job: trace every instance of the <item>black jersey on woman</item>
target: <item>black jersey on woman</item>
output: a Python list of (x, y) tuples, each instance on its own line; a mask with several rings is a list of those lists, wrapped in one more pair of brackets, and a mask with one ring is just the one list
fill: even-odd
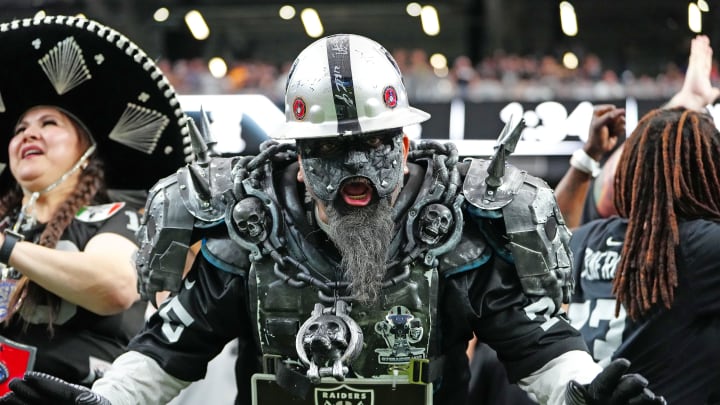
[[(129, 339), (143, 326), (146, 303), (140, 300), (127, 311), (112, 316), (102, 316), (63, 300), (57, 319), (53, 323), (52, 332), (48, 330), (47, 308), (39, 307), (34, 311), (35, 315), (28, 325), (16, 315), (8, 325), (0, 322), (0, 335), (19, 343), (37, 348), (34, 370), (51, 374), (70, 382), (90, 386), (93, 381), (102, 376), (102, 372), (119, 355), (124, 352)], [(55, 249), (59, 250), (82, 251), (90, 239), (98, 234), (107, 232), (119, 234), (135, 242), (135, 232), (139, 224), (137, 211), (128, 207), (123, 203), (112, 203), (104, 205), (87, 207), (80, 210), (62, 235)], [(24, 233), (26, 240), (35, 241), (43, 231), (45, 224), (40, 224)], [(5, 282), (2, 298), (7, 299), (10, 283)], [(7, 306), (6, 300), (3, 305)]]

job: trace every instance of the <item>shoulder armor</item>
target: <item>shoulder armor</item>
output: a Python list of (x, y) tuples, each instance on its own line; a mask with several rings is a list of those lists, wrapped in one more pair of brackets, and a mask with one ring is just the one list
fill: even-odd
[(177, 176), (174, 174), (161, 180), (150, 189), (140, 226), (136, 234), (140, 247), (135, 260), (138, 274), (138, 288), (142, 298), (154, 302), (154, 294), (159, 291), (176, 291), (180, 288), (183, 271), (193, 229), (194, 218), (182, 202), (177, 181)]
[(502, 218), (508, 242), (506, 247), (510, 252), (523, 288), (526, 294), (537, 296), (550, 296), (555, 302), (556, 306), (555, 310), (559, 309), (560, 304), (569, 302), (569, 294), (572, 289), (572, 278), (571, 274), (572, 254), (569, 247), (570, 233), (558, 208), (553, 191), (544, 180), (530, 175), (511, 165), (505, 165), (505, 172), (500, 187), (490, 187), (486, 184), (488, 161), (476, 160), (471, 163), (463, 187), (466, 199), (475, 207), (475, 216), (489, 218)]
[(233, 186), (232, 170), (235, 160), (234, 158), (215, 157), (205, 164), (201, 165), (194, 163), (181, 168), (177, 171), (177, 179), (183, 203), (188, 211), (195, 217), (205, 222), (212, 223), (222, 220), (225, 216), (226, 206), (224, 194), (227, 190), (231, 190)]
[(509, 246), (524, 290), (530, 295), (548, 295), (554, 299), (557, 304), (569, 302), (569, 294), (572, 289), (572, 279), (571, 275), (572, 255), (569, 244), (571, 234), (557, 206), (553, 191), (543, 180), (529, 175), (510, 204), (502, 209), (507, 234), (510, 240)]
[(471, 162), (463, 184), (463, 192), (467, 201), (471, 204), (479, 208), (487, 210), (496, 210), (502, 208), (511, 202), (514, 196), (522, 185), (527, 175), (525, 171), (519, 169), (511, 165), (505, 165), (505, 173), (502, 179), (502, 184), (496, 188), (489, 188), (485, 180), (489, 177), (488, 171), (491, 161), (482, 159), (473, 159)]
[(223, 222), (226, 212), (225, 193), (232, 188), (232, 166), (235, 159), (215, 157), (202, 165), (195, 163), (180, 168), (176, 173), (161, 180), (150, 190), (140, 228), (137, 233), (140, 246), (136, 259), (136, 265), (139, 277), (139, 290), (143, 298), (154, 302), (154, 294), (159, 291), (177, 291), (180, 287), (188, 249), (195, 228), (207, 228)]

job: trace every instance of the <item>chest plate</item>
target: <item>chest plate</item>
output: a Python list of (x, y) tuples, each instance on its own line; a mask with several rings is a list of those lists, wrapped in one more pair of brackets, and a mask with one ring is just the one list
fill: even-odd
[[(270, 259), (253, 263), (250, 276), (251, 292), (255, 292), (257, 331), (263, 354), (311, 363), (309, 369), (313, 369), (313, 364), (320, 369), (319, 377), (333, 375), (332, 367), (347, 367), (348, 375), (365, 378), (407, 373), (412, 362), (430, 359), (435, 331), (431, 328), (437, 315), (438, 273), (436, 269), (421, 265), (407, 269), (409, 275), (401, 281), (384, 289), (380, 303), (372, 306), (366, 306), (351, 302), (337, 310), (338, 302), (328, 301), (326, 296), (311, 286), (292, 286), (276, 276), (273, 270), (274, 264)], [(348, 352), (357, 349), (353, 356), (345, 356)], [(337, 364), (337, 359), (342, 359), (341, 364)], [(323, 368), (330, 371), (323, 374)]]

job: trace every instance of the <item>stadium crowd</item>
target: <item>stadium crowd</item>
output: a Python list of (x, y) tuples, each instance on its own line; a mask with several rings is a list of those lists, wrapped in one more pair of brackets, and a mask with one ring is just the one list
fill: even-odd
[[(685, 66), (667, 60), (653, 72), (618, 71), (605, 67), (597, 55), (587, 54), (578, 63), (577, 68), (569, 69), (555, 56), (523, 56), (498, 52), (474, 64), (468, 56), (460, 56), (449, 62), (449, 69), (437, 71), (430, 65), (428, 53), (422, 49), (396, 49), (392, 52), (404, 75), (411, 100), (422, 102), (445, 102), (457, 97), (463, 97), (469, 101), (523, 100), (534, 101), (553, 99), (586, 100), (608, 100), (632, 97), (639, 99), (665, 99), (676, 93), (682, 85)], [(213, 77), (202, 58), (174, 60), (160, 60), (159, 65), (179, 94), (264, 94), (277, 103), (281, 103), (290, 62), (279, 65), (256, 60), (232, 61), (228, 67), (227, 74), (220, 78)], [(713, 82), (720, 78), (716, 62), (711, 75)]]

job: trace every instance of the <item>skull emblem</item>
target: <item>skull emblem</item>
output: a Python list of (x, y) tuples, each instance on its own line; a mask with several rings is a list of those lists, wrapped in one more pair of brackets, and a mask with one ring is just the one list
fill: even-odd
[(306, 332), (303, 337), (303, 348), (312, 360), (314, 364), (319, 367), (332, 366), (334, 362), (339, 360), (348, 347), (349, 330), (342, 319), (334, 315), (325, 314), (318, 317), (313, 323), (309, 325)]
[(345, 302), (339, 299), (332, 308), (326, 308), (321, 303), (316, 303), (311, 317), (305, 321), (296, 335), (295, 348), (302, 363), (308, 367), (306, 375), (313, 382), (319, 382), (322, 377), (332, 376), (339, 381), (343, 381), (348, 373), (350, 368), (344, 362), (354, 360), (360, 353), (363, 343), (362, 331), (357, 323), (348, 315), (350, 306)]
[(264, 241), (267, 236), (267, 230), (269, 226), (269, 220), (261, 202), (257, 197), (249, 197), (240, 201), (234, 206), (232, 216), (239, 235), (253, 243), (258, 243)]
[(421, 240), (425, 243), (431, 245), (435, 245), (448, 233), (453, 222), (452, 212), (449, 208), (441, 204), (434, 203), (429, 205), (423, 209), (419, 222), (419, 235)]

